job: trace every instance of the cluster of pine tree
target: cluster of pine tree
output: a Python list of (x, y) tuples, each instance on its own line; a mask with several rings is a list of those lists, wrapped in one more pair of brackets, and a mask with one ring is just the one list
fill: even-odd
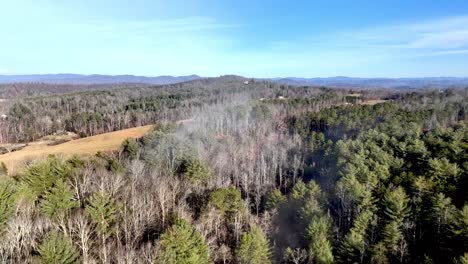
[[(0, 262), (7, 263), (239, 263), (246, 264), (285, 263), (468, 263), (468, 151), (467, 91), (419, 92), (400, 94), (388, 102), (375, 105), (345, 104), (345, 96), (332, 105), (330, 95), (341, 94), (322, 89), (306, 98), (244, 100), (245, 87), (241, 87), (219, 100), (199, 107), (188, 122), (160, 122), (143, 139), (126, 139), (117, 153), (99, 153), (93, 157), (64, 159), (52, 156), (44, 160), (27, 164), (13, 175), (0, 165)], [(205, 100), (213, 100), (215, 89), (196, 91), (200, 97), (207, 93)], [(288, 86), (276, 89), (288, 94)], [(303, 88), (295, 88), (294, 94), (300, 95)]]

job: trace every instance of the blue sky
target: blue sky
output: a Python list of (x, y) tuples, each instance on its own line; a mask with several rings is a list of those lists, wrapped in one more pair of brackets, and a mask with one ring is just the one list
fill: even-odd
[(204, 76), (216, 76), (224, 74), (236, 74), (259, 77), (327, 77), (331, 76), (380, 77), (468, 76), (468, 1), (464, 0), (390, 0), (386, 1), (366, 0), (250, 1), (244, 0), (174, 0), (168, 1), (152, 0), (82, 0), (78, 1), (58, 0), (3, 0), (0, 4), (0, 74), (67, 73), (96, 74), (175, 75), (198, 74)]

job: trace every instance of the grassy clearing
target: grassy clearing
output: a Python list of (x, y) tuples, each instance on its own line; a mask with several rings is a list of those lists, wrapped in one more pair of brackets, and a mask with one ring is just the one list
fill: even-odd
[(368, 100), (364, 101), (361, 103), (359, 104), (364, 105), (374, 105), (387, 102), (389, 100), (376, 99), (374, 100)]
[(23, 164), (28, 161), (30, 161), (44, 158), (51, 154), (66, 157), (70, 157), (76, 154), (79, 155), (93, 155), (100, 151), (110, 151), (117, 150), (120, 146), (123, 140), (130, 138), (137, 138), (141, 137), (151, 130), (152, 126), (148, 124), (148, 126), (137, 127), (98, 135), (69, 141), (61, 144), (51, 146), (46, 144), (31, 144), (20, 150), (6, 154), (0, 155), (0, 161), (5, 163), (10, 172), (13, 172)]

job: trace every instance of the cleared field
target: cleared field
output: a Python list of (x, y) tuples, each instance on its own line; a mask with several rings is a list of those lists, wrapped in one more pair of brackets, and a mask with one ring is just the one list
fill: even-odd
[(388, 100), (376, 99), (372, 99), (374, 100), (368, 100), (364, 101), (361, 103), (359, 104), (366, 105), (374, 105), (382, 103), (388, 102)]
[(128, 138), (137, 138), (141, 137), (151, 130), (152, 126), (148, 124), (148, 126), (137, 127), (93, 136), (74, 140), (53, 146), (49, 146), (46, 144), (32, 144), (20, 150), (6, 154), (0, 155), (0, 161), (5, 163), (10, 172), (14, 172), (18, 167), (20, 165), (27, 161), (44, 158), (51, 154), (62, 156), (66, 158), (75, 155), (93, 155), (100, 151), (108, 151), (117, 150), (121, 145), (122, 141)]

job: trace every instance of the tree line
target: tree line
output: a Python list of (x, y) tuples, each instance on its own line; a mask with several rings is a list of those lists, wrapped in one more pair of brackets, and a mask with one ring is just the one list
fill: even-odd
[(142, 93), (140, 98), (131, 97), (97, 96), (94, 100), (106, 97), (108, 104), (102, 108), (141, 109), (151, 113), (162, 99), (173, 117), (154, 119), (154, 130), (142, 138), (125, 140), (117, 153), (99, 153), (91, 158), (75, 157), (68, 159), (53, 157), (28, 164), (16, 175), (7, 175), (8, 168), (0, 168), (0, 235), (0, 257), (4, 263), (30, 262), (51, 263), (466, 263), (468, 256), (468, 207), (467, 203), (468, 163), (467, 90), (397, 92), (392, 90), (381, 94), (392, 101), (374, 105), (347, 104), (350, 91), (319, 88), (283, 86), (262, 82), (247, 85), (233, 77), (170, 86), (164, 92), (150, 88), (135, 91), (119, 90), (111, 93)]

